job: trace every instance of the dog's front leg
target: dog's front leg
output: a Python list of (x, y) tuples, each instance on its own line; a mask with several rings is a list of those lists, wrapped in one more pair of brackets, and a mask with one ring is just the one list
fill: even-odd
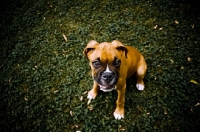
[(99, 89), (99, 86), (98, 85), (94, 80), (93, 87), (88, 93), (88, 94), (87, 98), (91, 100), (91, 99), (95, 99), (98, 93)]
[(123, 118), (124, 118), (124, 113), (125, 113), (124, 109), (125, 97), (126, 84), (123, 85), (125, 86), (123, 86), (119, 89), (117, 89), (118, 94), (118, 98), (116, 102), (116, 108), (114, 114), (115, 119), (119, 120)]

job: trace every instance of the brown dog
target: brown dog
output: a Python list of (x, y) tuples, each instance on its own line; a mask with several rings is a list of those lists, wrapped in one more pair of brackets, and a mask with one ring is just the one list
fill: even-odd
[(125, 46), (120, 42), (116, 40), (110, 43), (106, 42), (100, 44), (93, 40), (88, 43), (86, 48), (84, 50), (84, 55), (87, 56), (90, 61), (90, 64), (92, 72), (92, 76), (94, 80), (93, 87), (89, 92), (88, 95), (88, 99), (95, 99), (98, 93), (99, 89), (105, 92), (108, 92), (114, 90), (112, 89), (116, 89), (118, 93), (118, 98), (116, 102), (116, 108), (114, 114), (115, 119), (119, 119), (124, 118), (124, 107), (125, 97), (126, 83), (126, 79), (135, 73), (137, 78), (137, 82), (136, 86), (138, 90), (144, 90), (144, 84), (143, 79), (145, 75), (147, 68), (147, 66), (143, 56), (141, 55), (139, 51), (134, 48), (130, 46)]

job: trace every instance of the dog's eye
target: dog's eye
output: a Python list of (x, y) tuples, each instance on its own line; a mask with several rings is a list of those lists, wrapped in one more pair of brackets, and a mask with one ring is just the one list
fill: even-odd
[(121, 63), (121, 61), (117, 59), (113, 62), (113, 64), (115, 67), (119, 67)]
[(101, 65), (101, 63), (100, 62), (96, 60), (97, 61), (92, 62), (92, 63), (95, 68), (99, 68)]

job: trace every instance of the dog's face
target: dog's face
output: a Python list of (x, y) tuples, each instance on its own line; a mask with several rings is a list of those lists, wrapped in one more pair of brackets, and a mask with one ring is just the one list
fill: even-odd
[(100, 90), (102, 90), (106, 92), (112, 91), (115, 87), (118, 81), (120, 74), (121, 62), (122, 64), (127, 54), (127, 50), (123, 44), (118, 41), (114, 41), (110, 43), (105, 42), (100, 44), (99, 44), (95, 41), (90, 41), (84, 51), (84, 53), (88, 58), (90, 60), (90, 64), (92, 71), (92, 75), (97, 84), (100, 86)]

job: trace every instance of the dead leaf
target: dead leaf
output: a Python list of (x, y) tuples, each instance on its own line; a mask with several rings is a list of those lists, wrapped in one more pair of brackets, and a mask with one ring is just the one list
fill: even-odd
[(190, 63), (191, 59), (189, 56), (187, 59)]
[(80, 99), (81, 102), (83, 100), (83, 96), (81, 96)]
[(66, 42), (68, 42), (68, 40), (64, 33), (62, 34)]
[(184, 68), (184, 66), (181, 66), (180, 70), (183, 70)]
[(91, 101), (91, 99), (89, 99), (87, 103), (87, 105), (89, 105)]
[(180, 23), (176, 20), (175, 19), (175, 24), (179, 24)]
[(71, 111), (70, 110), (70, 115), (73, 116), (73, 112)]
[(199, 106), (200, 104), (200, 103), (196, 103), (198, 104), (195, 104), (195, 106)]
[(86, 91), (83, 93), (84, 95), (88, 93), (88, 91)]
[(88, 108), (91, 112), (93, 110), (93, 106), (92, 105), (88, 105)]
[(190, 79), (190, 82), (196, 84), (200, 86), (200, 85), (197, 81), (192, 79), (191, 81)]
[(165, 115), (168, 114), (167, 110), (164, 110), (164, 113)]
[(119, 130), (124, 131), (126, 130), (124, 126), (123, 128), (120, 124), (119, 129)]
[(53, 92), (55, 95), (58, 91), (59, 90), (54, 90)]

